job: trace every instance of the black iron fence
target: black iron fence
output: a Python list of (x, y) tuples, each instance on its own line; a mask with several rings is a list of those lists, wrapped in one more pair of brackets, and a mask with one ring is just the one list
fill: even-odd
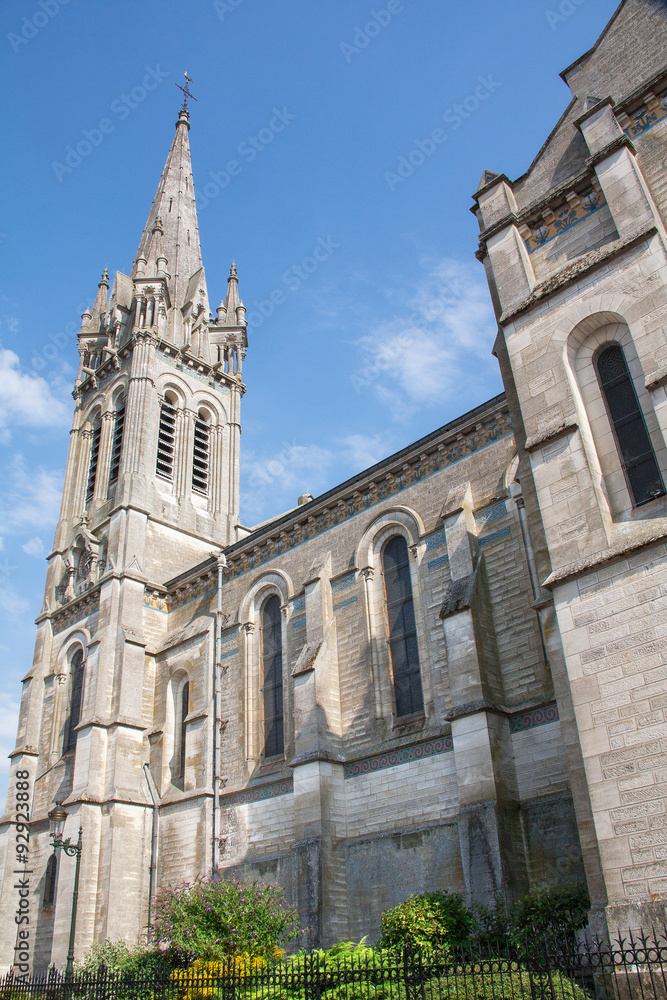
[(577, 942), (535, 936), (521, 945), (485, 946), (474, 945), (447, 955), (408, 951), (398, 954), (376, 951), (331, 958), (317, 951), (270, 965), (234, 959), (186, 970), (149, 974), (100, 972), (95, 974), (77, 973), (69, 979), (54, 969), (43, 977), (26, 980), (9, 974), (0, 979), (0, 1000), (202, 1000), (488, 1000), (636, 1000), (667, 1000), (667, 938), (663, 934), (630, 932), (611, 941), (586, 940)]

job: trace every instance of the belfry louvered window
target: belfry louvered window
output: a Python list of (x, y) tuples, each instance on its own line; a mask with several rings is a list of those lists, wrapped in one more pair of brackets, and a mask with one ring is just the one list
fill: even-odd
[(161, 407), (160, 413), (156, 467), (157, 474), (166, 478), (172, 479), (174, 472), (175, 446), (176, 418), (176, 409), (166, 398)]
[(125, 416), (125, 403), (121, 402), (118, 406), (115, 416), (111, 458), (109, 476), (109, 484), (112, 485), (118, 480), (122, 447)]
[(284, 753), (283, 675), (281, 614), (279, 597), (274, 595), (268, 598), (262, 609), (261, 618), (262, 684), (262, 700), (264, 737), (263, 756), (269, 757)]
[(77, 739), (77, 727), (80, 721), (82, 704), (84, 679), (84, 665), (83, 650), (79, 648), (74, 653), (70, 661), (69, 682), (69, 698), (68, 713), (65, 724), (63, 747), (64, 754), (75, 748)]
[(634, 506), (639, 506), (665, 493), (665, 488), (646, 426), (641, 408), (622, 348), (617, 343), (601, 351), (596, 361), (597, 376), (613, 430), (622, 467)]
[(195, 491), (206, 494), (209, 488), (209, 465), (210, 443), (210, 426), (201, 413), (195, 421), (194, 430), (194, 443), (192, 477), (192, 487)]
[(90, 503), (94, 496), (98, 468), (101, 433), (101, 426), (98, 422), (93, 429), (92, 436), (90, 458), (86, 494), (86, 503)]
[(395, 536), (388, 542), (383, 551), (382, 560), (387, 615), (389, 646), (391, 662), (396, 716), (400, 717), (423, 711), (423, 700), (414, 609), (410, 573), (408, 549), (405, 539), (401, 536)]

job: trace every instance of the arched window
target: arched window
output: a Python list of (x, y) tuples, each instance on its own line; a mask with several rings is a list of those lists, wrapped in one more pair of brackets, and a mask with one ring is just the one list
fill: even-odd
[(180, 689), (176, 704), (176, 717), (174, 749), (175, 753), (173, 776), (174, 783), (178, 784), (182, 789), (185, 777), (187, 733), (186, 720), (189, 710), (189, 683), (187, 679)]
[(119, 475), (125, 417), (125, 401), (121, 398), (117, 404), (115, 416), (109, 477), (109, 486), (113, 485), (118, 479)]
[(423, 697), (420, 670), (416, 627), (411, 585), (408, 546), (402, 535), (396, 535), (389, 540), (382, 553), (382, 561), (385, 595), (396, 716), (400, 717), (423, 711)]
[(43, 902), (44, 909), (51, 909), (55, 902), (57, 884), (58, 864), (57, 857), (55, 851), (49, 858), (46, 869), (45, 876)]
[(210, 427), (207, 414), (204, 410), (200, 410), (194, 426), (194, 444), (192, 478), (192, 489), (200, 493), (207, 494), (209, 489), (209, 464), (210, 442)]
[(98, 468), (101, 433), (101, 424), (99, 418), (97, 418), (93, 427), (86, 494), (86, 504), (90, 503), (94, 496)]
[(639, 506), (663, 494), (665, 489), (629, 369), (621, 345), (612, 344), (601, 351), (596, 360), (597, 376), (613, 431), (622, 467), (634, 506)]
[(264, 758), (282, 754), (284, 750), (283, 668), (282, 653), (281, 602), (277, 594), (267, 599), (263, 606), (261, 614), (262, 695), (264, 740), (263, 751)]
[(80, 647), (71, 655), (69, 677), (69, 700), (68, 713), (65, 724), (63, 748), (63, 754), (75, 749), (77, 738), (77, 732), (76, 728), (80, 722), (84, 679), (84, 664), (83, 651)]
[(165, 396), (160, 412), (156, 469), (157, 474), (168, 479), (173, 479), (174, 472), (175, 450), (176, 416), (177, 412), (174, 399), (170, 396)]

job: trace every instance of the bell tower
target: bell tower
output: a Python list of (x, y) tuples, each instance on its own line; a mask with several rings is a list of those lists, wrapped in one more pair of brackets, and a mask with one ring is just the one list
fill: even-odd
[[(77, 958), (95, 939), (137, 940), (147, 925), (150, 891), (146, 874), (155, 797), (146, 768), (157, 731), (153, 707), (156, 659), (168, 619), (149, 604), (168, 581), (236, 540), (239, 520), (239, 460), (242, 366), (247, 346), (245, 309), (239, 297), (236, 267), (232, 265), (223, 299), (212, 316), (202, 260), (189, 143), (189, 116), (185, 102), (129, 276), (117, 270), (111, 285), (105, 269), (92, 309), (84, 312), (78, 337), (80, 361), (74, 388), (75, 407), (60, 516), (48, 565), (44, 604), (38, 618), (34, 664), (24, 679), (17, 744), (12, 756), (7, 810), (0, 824), (0, 912), (14, 913), (14, 855), (9, 847), (16, 813), (16, 777), (29, 784), (33, 921), (30, 927), (31, 964), (36, 971), (65, 961), (74, 872), (62, 857), (58, 863), (57, 889), (47, 907), (43, 879), (48, 866), (55, 886), (46, 815), (61, 800), (68, 815), (65, 836), (83, 836), (76, 947)], [(202, 792), (192, 806), (203, 829), (210, 821), (210, 780), (207, 767), (212, 724), (204, 707), (192, 726), (201, 732)], [(0, 966), (7, 968), (13, 961), (17, 929), (12, 919), (0, 927)], [(206, 707), (210, 698), (208, 671), (202, 663), (197, 699)]]

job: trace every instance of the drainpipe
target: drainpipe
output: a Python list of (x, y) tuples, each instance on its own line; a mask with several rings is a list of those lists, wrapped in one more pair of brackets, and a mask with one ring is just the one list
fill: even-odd
[[(521, 492), (515, 491), (516, 487), (514, 483), (510, 485), (510, 491), (517, 507), (522, 538), (525, 551), (532, 588), (534, 601), (537, 602), (542, 595), (542, 590), (539, 579), (534, 552), (530, 538), (527, 522), (524, 497)], [(540, 607), (536, 610), (543, 654), (546, 665), (550, 668), (550, 664)]]
[(159, 815), (158, 810), (159, 798), (155, 784), (148, 764), (144, 764), (143, 766), (152, 802), (152, 821), (151, 846), (149, 876), (149, 902), (147, 926), (149, 931), (152, 923), (152, 906), (154, 902), (156, 891), (157, 858), (158, 852), (158, 833)]
[(213, 794), (212, 868), (212, 876), (215, 880), (219, 875), (220, 854), (220, 749), (219, 745), (220, 737), (221, 705), (221, 650), (223, 619), (222, 606), (223, 572), (227, 565), (224, 553), (220, 552), (217, 556), (217, 599), (215, 645), (213, 676), (214, 699), (212, 788)]

